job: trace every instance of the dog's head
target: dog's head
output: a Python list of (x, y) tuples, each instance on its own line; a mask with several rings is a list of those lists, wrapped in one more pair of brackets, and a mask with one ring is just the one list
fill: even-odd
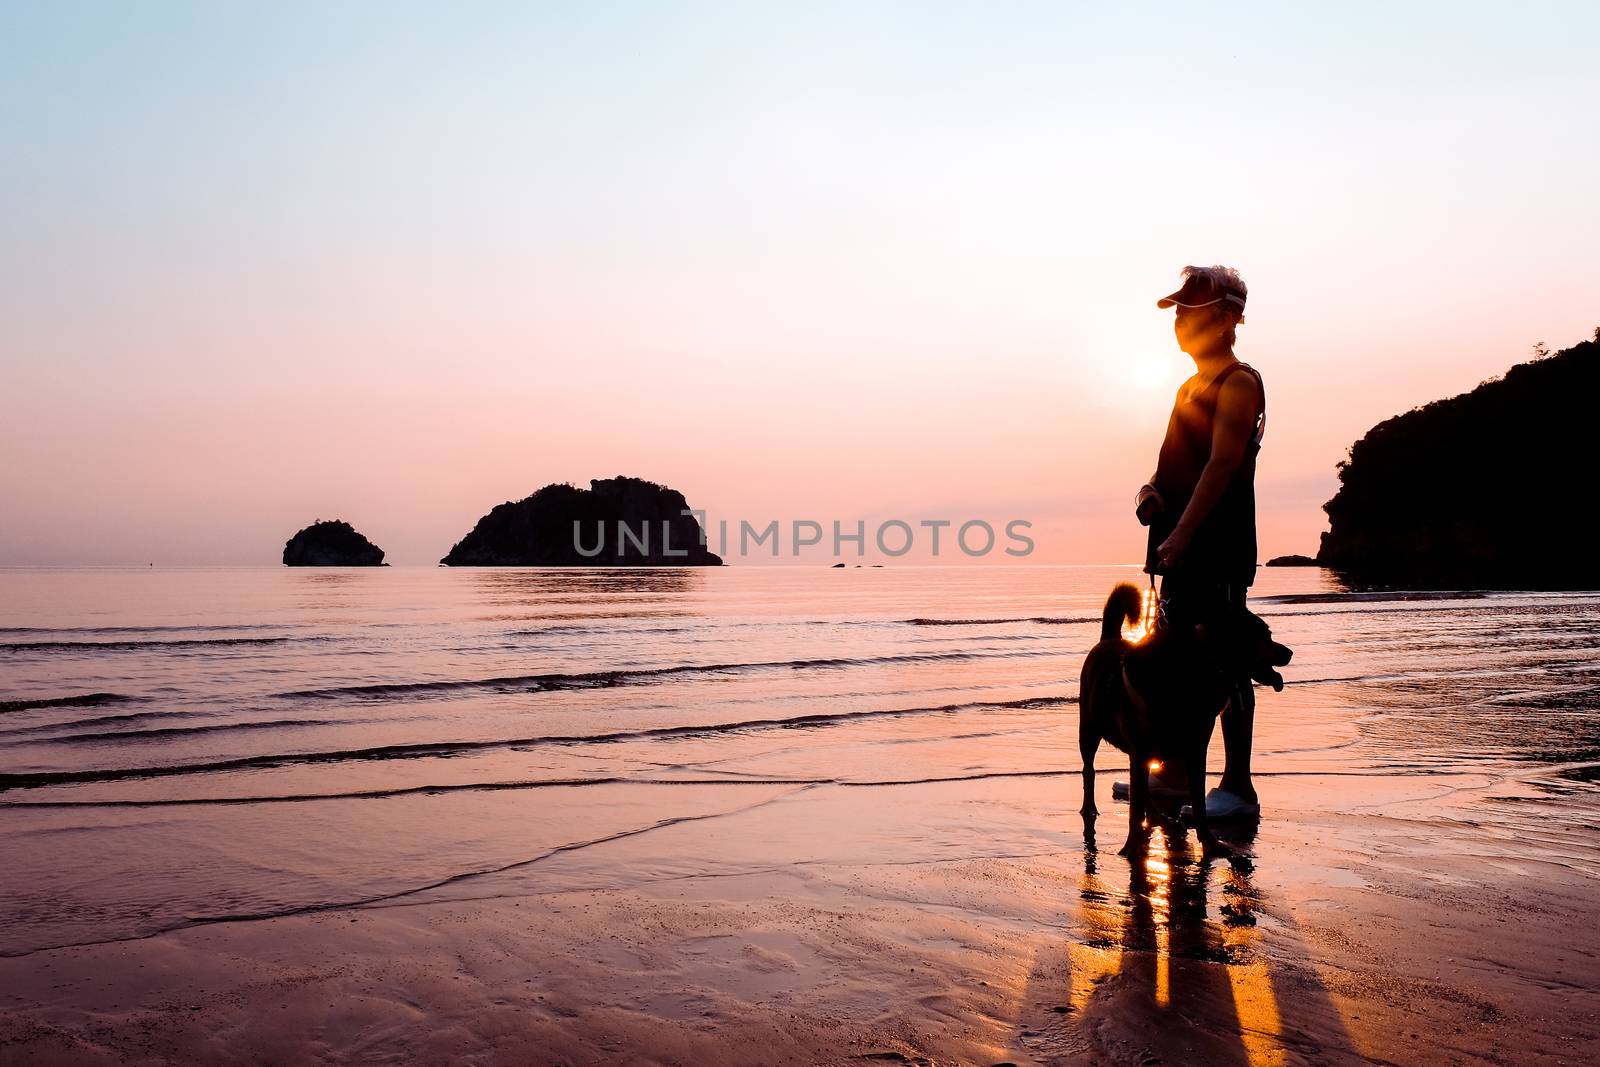
[(1292, 650), (1273, 639), (1270, 627), (1266, 622), (1244, 608), (1234, 608), (1217, 612), (1194, 627), (1195, 636), (1204, 655), (1224, 676), (1238, 678), (1251, 677), (1281, 691), (1283, 687), (1283, 677), (1274, 669), (1290, 663), (1293, 654)]

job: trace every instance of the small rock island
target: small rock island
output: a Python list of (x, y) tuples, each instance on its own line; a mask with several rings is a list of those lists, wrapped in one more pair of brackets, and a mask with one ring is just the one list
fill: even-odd
[(295, 534), (285, 545), (282, 560), (284, 566), (323, 566), (334, 567), (383, 565), (385, 553), (346, 522), (337, 520), (319, 520)]
[(1515, 366), (1467, 393), (1430, 403), (1379, 423), (1354, 444), (1339, 469), (1340, 489), (1325, 506), (1331, 529), (1323, 534), (1317, 562), (1358, 578), (1418, 588), (1600, 589), (1600, 558), (1591, 549), (1586, 525), (1578, 521), (1594, 480), (1594, 403), (1600, 392), (1600, 332), (1594, 340)]
[(440, 562), (449, 566), (613, 567), (618, 566), (720, 566), (723, 560), (704, 546), (702, 529), (682, 493), (643, 479), (622, 476), (590, 482), (588, 490), (565, 483), (547, 485), (523, 500), (496, 505)]

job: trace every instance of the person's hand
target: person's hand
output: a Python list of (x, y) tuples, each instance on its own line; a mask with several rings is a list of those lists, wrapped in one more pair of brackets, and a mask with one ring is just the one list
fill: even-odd
[(1168, 572), (1181, 563), (1184, 555), (1188, 550), (1192, 534), (1185, 528), (1179, 525), (1161, 544), (1157, 550), (1157, 559), (1163, 571)]
[(1149, 527), (1164, 509), (1164, 503), (1159, 493), (1151, 486), (1147, 485), (1141, 488), (1136, 504), (1136, 516), (1141, 525)]

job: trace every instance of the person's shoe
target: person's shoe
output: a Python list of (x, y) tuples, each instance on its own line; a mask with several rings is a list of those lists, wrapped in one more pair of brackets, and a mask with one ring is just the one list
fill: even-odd
[[(1171, 797), (1181, 797), (1187, 795), (1187, 789), (1180, 786), (1174, 786), (1164, 781), (1157, 772), (1150, 772), (1148, 779), (1149, 791), (1152, 796)], [(1112, 796), (1114, 801), (1128, 801), (1131, 793), (1129, 782), (1114, 781), (1112, 789)]]
[[(1259, 817), (1261, 810), (1259, 804), (1219, 788), (1212, 788), (1206, 796), (1206, 814), (1209, 819), (1230, 819)], [(1192, 806), (1186, 804), (1180, 813), (1183, 817), (1193, 818)]]

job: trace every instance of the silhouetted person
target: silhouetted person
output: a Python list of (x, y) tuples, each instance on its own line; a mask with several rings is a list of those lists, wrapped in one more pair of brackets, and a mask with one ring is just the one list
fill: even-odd
[[(1265, 424), (1264, 386), (1258, 372), (1234, 357), (1235, 329), (1242, 320), (1248, 288), (1232, 268), (1188, 266), (1180, 289), (1156, 302), (1159, 309), (1176, 308), (1174, 328), (1179, 347), (1194, 359), (1198, 372), (1179, 388), (1153, 478), (1139, 490), (1135, 513), (1150, 530), (1145, 570), (1162, 576), (1160, 596), (1170, 624), (1183, 625), (1201, 621), (1230, 606), (1242, 609), (1256, 570), (1254, 473)], [(1210, 818), (1260, 814), (1250, 770), (1255, 691), (1245, 679), (1221, 716), (1226, 764), (1220, 785), (1205, 798)]]

